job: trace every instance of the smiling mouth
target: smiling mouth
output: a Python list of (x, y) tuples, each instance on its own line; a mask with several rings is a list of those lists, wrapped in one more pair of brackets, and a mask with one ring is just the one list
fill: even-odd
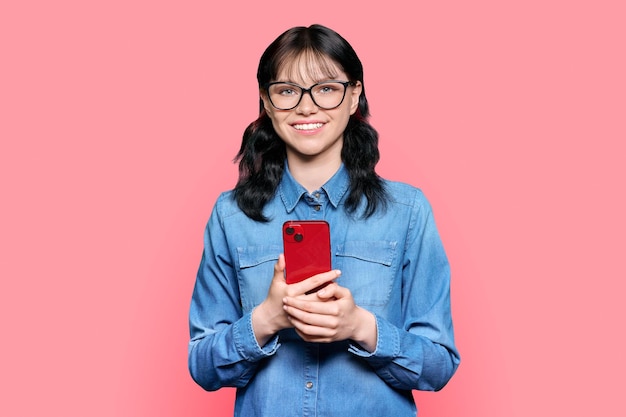
[(323, 125), (323, 123), (310, 123), (306, 124), (297, 124), (291, 125), (297, 130), (304, 131), (309, 130), (313, 130), (321, 128)]

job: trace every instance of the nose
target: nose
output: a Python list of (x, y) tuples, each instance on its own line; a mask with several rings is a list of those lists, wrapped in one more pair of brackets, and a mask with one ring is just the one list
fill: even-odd
[(317, 105), (314, 102), (310, 91), (304, 92), (300, 102), (296, 108), (296, 111), (300, 114), (309, 115), (307, 114), (316, 113), (318, 109)]

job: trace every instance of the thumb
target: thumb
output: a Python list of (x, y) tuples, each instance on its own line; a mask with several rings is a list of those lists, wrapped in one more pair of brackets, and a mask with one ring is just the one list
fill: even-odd
[(284, 255), (281, 253), (279, 256), (277, 261), (274, 266), (274, 274), (273, 278), (274, 280), (278, 279), (282, 281), (285, 281), (284, 271), (285, 269), (285, 262)]

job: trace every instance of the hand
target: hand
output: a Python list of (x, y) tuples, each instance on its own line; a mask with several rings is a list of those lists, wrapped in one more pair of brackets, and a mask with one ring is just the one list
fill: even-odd
[(375, 350), (377, 341), (376, 317), (368, 311), (356, 305), (349, 289), (342, 287), (335, 283), (332, 283), (313, 294), (316, 298), (297, 296), (288, 296), (283, 299), (284, 307), (290, 321), (298, 334), (307, 342), (327, 343), (342, 340), (351, 339), (358, 343), (365, 349), (371, 352)]
[(339, 271), (331, 271), (319, 274), (300, 282), (292, 284), (287, 284), (284, 275), (285, 263), (284, 256), (282, 253), (274, 266), (274, 273), (267, 297), (252, 313), (252, 324), (255, 335), (260, 346), (265, 345), (274, 334), (280, 330), (293, 327), (289, 318), (283, 307), (283, 299), (286, 297), (299, 297), (304, 300), (315, 300), (319, 297), (314, 293), (307, 295), (307, 293), (320, 286), (338, 277), (340, 273)]

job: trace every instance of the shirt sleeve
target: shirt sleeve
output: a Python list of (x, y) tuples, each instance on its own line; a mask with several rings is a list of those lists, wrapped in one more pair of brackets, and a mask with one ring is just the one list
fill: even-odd
[(188, 349), (188, 365), (191, 376), (200, 386), (207, 390), (216, 390), (225, 386), (238, 387), (245, 386), (255, 373), (260, 360), (274, 354), (279, 347), (277, 335), (263, 347), (259, 346), (253, 331), (251, 313), (242, 314), (236, 271), (230, 255), (223, 225), (217, 208), (219, 204), (219, 199), (206, 226), (204, 237), (204, 248), (192, 296), (189, 316), (190, 338)]
[(440, 390), (450, 379), (458, 367), (460, 360), (454, 341), (450, 302), (450, 267), (428, 202), (420, 193), (412, 212), (402, 268), (403, 289), (402, 300), (402, 326), (395, 325), (380, 315), (376, 315), (378, 339), (375, 351), (370, 353), (355, 345), (349, 347), (352, 353), (363, 358), (385, 382), (397, 389), (409, 390), (413, 389), (432, 391)]

